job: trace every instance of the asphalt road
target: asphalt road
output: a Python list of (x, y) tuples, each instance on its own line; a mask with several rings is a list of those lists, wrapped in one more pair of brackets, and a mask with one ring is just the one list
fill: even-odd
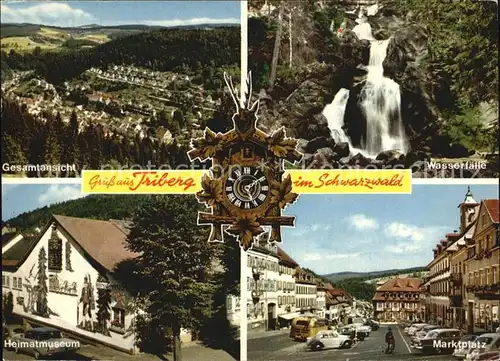
[(296, 342), (288, 338), (286, 333), (254, 339), (248, 341), (248, 361), (319, 361), (326, 360), (363, 361), (380, 361), (384, 360), (397, 361), (401, 360), (408, 361), (424, 361), (428, 360), (437, 361), (450, 361), (455, 359), (450, 355), (424, 355), (417, 351), (409, 347), (410, 341), (394, 326), (390, 326), (393, 330), (396, 340), (396, 345), (394, 353), (391, 356), (384, 353), (386, 345), (384, 340), (387, 330), (387, 326), (382, 325), (379, 330), (372, 332), (369, 338), (357, 343), (350, 349), (335, 349), (319, 351), (309, 351), (304, 349), (305, 343)]

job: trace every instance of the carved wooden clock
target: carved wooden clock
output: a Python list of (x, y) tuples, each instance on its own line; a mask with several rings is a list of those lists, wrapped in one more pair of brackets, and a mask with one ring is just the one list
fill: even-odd
[(292, 182), (290, 176), (283, 178), (285, 160), (293, 163), (299, 161), (303, 155), (296, 150), (297, 143), (295, 139), (287, 138), (283, 127), (275, 131), (270, 135), (257, 128), (259, 99), (252, 103), (251, 73), (249, 73), (246, 94), (247, 102), (245, 106), (241, 106), (237, 91), (228, 75), (223, 75), (237, 109), (233, 117), (233, 129), (225, 133), (216, 133), (208, 128), (205, 129), (205, 137), (192, 140), (192, 148), (188, 153), (190, 159), (204, 161), (211, 159), (212, 163), (209, 173), (202, 178), (202, 190), (196, 194), (199, 201), (212, 209), (212, 213), (199, 212), (198, 225), (211, 225), (212, 229), (209, 241), (223, 241), (224, 232), (236, 236), (245, 251), (253, 245), (255, 237), (264, 232), (263, 226), (272, 227), (268, 242), (281, 242), (281, 226), (294, 226), (295, 216), (282, 216), (281, 212), (287, 205), (295, 202), (298, 195), (292, 192)]

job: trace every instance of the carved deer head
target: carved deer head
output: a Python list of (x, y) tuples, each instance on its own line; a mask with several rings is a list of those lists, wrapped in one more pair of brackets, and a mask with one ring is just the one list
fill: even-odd
[(242, 104), (240, 97), (238, 95), (238, 91), (234, 86), (231, 77), (226, 73), (224, 73), (224, 78), (227, 86), (228, 86), (231, 96), (236, 107), (236, 112), (232, 118), (235, 130), (239, 134), (244, 136), (250, 133), (256, 129), (256, 123), (258, 119), (259, 101), (258, 99), (252, 103), (252, 87), (251, 72), (249, 71), (246, 83), (247, 87), (244, 96), (245, 94), (246, 103)]

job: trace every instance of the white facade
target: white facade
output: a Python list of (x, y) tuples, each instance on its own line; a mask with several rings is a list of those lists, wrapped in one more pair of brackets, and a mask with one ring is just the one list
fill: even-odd
[(289, 267), (283, 264), (279, 264), (278, 289), (278, 316), (281, 315), (293, 312), (295, 312), (295, 281), (294, 276), (295, 272), (295, 268)]
[(316, 312), (315, 312), (318, 317), (322, 317), (322, 318), (326, 317), (326, 293), (325, 289), (319, 288), (317, 289), (316, 300), (316, 308), (317, 306)]
[(247, 263), (248, 267), (247, 274), (247, 320), (249, 329), (274, 329), (276, 324), (278, 313), (278, 298), (279, 260), (277, 253), (277, 246), (269, 246), (265, 248), (255, 248), (248, 251), (248, 258)]
[[(34, 290), (38, 283), (37, 276), (40, 268), (39, 257), (42, 248), (45, 253), (45, 257), (48, 258), (49, 240), (52, 234), (52, 227), (48, 227), (22, 264), (15, 272), (2, 271), (2, 279), (6, 281), (2, 286), (2, 293), (12, 292), (14, 303), (14, 313), (28, 320), (51, 326), (60, 328), (64, 331), (79, 333), (107, 344), (115, 346), (128, 352), (134, 352), (134, 337), (126, 336), (127, 331), (133, 333), (132, 320), (134, 315), (128, 314), (121, 315), (119, 310), (114, 308), (116, 302), (111, 302), (111, 321), (121, 316), (124, 323), (123, 331), (115, 332), (111, 328), (110, 337), (96, 332), (87, 331), (77, 326), (85, 319), (83, 312), (83, 306), (80, 300), (85, 278), (89, 279), (94, 299), (94, 304), (91, 308), (91, 318), (93, 322), (97, 322), (96, 318), (98, 295), (96, 286), (99, 273), (89, 262), (84, 255), (85, 251), (80, 246), (74, 242), (70, 236), (58, 227), (56, 231), (57, 236), (62, 242), (63, 247), (62, 258), (62, 270), (56, 271), (49, 269), (47, 260), (45, 265), (47, 280), (47, 302), (49, 310), (49, 318), (37, 314), (37, 304)], [(66, 247), (71, 248), (71, 252), (65, 252)]]
[(316, 284), (302, 283), (298, 280), (295, 286), (296, 300), (296, 306), (297, 310), (305, 311), (311, 309), (317, 308), (317, 288)]

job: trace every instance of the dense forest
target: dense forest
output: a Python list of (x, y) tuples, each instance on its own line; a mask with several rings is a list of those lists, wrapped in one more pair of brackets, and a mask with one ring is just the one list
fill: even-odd
[[(384, 64), (385, 73), (400, 85), (402, 97), (401, 111), (412, 148), (435, 156), (452, 158), (467, 155), (467, 151), (461, 152), (443, 148), (443, 144), (454, 144), (455, 149), (463, 148), (473, 152), (497, 152), (498, 146), (498, 5), (493, 1), (388, 0), (377, 2), (380, 6), (377, 14), (368, 18), (376, 40), (392, 38)], [(354, 6), (348, 7), (341, 1), (310, 1), (290, 2), (251, 0), (248, 7), (255, 15), (249, 19), (249, 66), (255, 75), (255, 80), (273, 101), (271, 114), (293, 131), (296, 137), (311, 140), (319, 134), (310, 130), (320, 128), (319, 114), (341, 88), (353, 89), (360, 84), (362, 77), (358, 64), (367, 64), (370, 49), (367, 41), (360, 41), (351, 30), (356, 26)], [(347, 120), (356, 122), (357, 113), (350, 113), (349, 105), (346, 111)], [(425, 44), (423, 48), (413, 47), (423, 39)], [(343, 37), (336, 34), (343, 29), (347, 29)], [(271, 115), (268, 122), (264, 114), (263, 121), (271, 125)], [(322, 135), (327, 136), (328, 128)]]
[[(186, 152), (186, 145), (179, 144), (175, 141), (171, 144), (162, 143), (152, 136), (146, 136), (142, 139), (138, 136), (132, 137), (126, 134), (118, 135), (107, 135), (104, 125), (89, 123), (83, 131), (79, 131), (79, 123), (76, 113), (72, 113), (69, 123), (63, 122), (59, 114), (54, 115), (46, 114), (45, 122), (29, 114), (15, 102), (2, 97), (2, 163), (15, 164), (74, 164), (79, 174), (84, 169), (100, 169), (104, 167), (111, 169), (125, 168), (134, 165), (157, 167), (161, 166), (174, 168), (180, 165), (190, 165)], [(220, 125), (228, 122), (232, 115), (227, 106), (228, 114), (222, 114), (217, 111), (207, 124), (214, 122)], [(178, 130), (175, 134), (179, 134), (182, 130), (180, 125), (176, 123), (171, 127)], [(70, 177), (78, 174), (58, 174), (61, 177)], [(38, 176), (34, 173), (27, 176)]]
[(13, 50), (8, 53), (1, 52), (2, 71), (11, 69), (16, 70), (34, 70), (49, 82), (56, 84), (75, 77), (92, 67), (105, 67), (111, 64), (121, 64), (141, 66), (158, 71), (176, 71), (189, 74), (197, 74), (205, 67), (217, 68), (226, 65), (239, 64), (240, 56), (240, 29), (235, 27), (213, 29), (209, 31), (200, 29), (167, 29), (155, 31), (150, 31), (119, 38), (91, 49), (87, 49), (51, 51), (20, 54)]
[(2, 226), (8, 225), (10, 227), (22, 232), (31, 231), (37, 227), (42, 228), (50, 219), (51, 215), (61, 215), (103, 220), (115, 219), (124, 220), (130, 220), (146, 197), (139, 195), (90, 195), (83, 198), (63, 202), (54, 204), (23, 213), (11, 219), (2, 221)]

